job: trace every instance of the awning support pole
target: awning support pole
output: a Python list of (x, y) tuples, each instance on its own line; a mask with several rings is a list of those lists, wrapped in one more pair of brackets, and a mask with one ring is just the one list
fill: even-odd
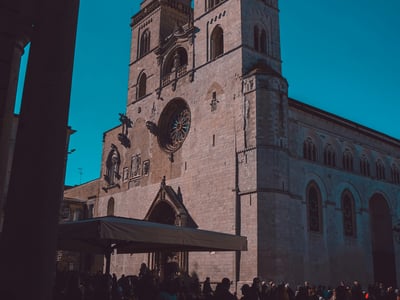
[(105, 255), (104, 253), (106, 262), (105, 270), (105, 274), (110, 274), (110, 269), (111, 255), (113, 251), (113, 249), (111, 246), (109, 247), (105, 250)]

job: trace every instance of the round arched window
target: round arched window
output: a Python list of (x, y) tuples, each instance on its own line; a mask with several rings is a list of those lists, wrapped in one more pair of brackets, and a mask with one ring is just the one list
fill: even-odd
[(191, 121), (191, 115), (190, 110), (186, 102), (182, 99), (175, 99), (170, 101), (164, 109), (160, 117), (158, 126), (159, 130), (159, 134), (158, 139), (161, 147), (168, 152), (173, 152), (179, 149), (183, 143), (187, 136), (190, 129)]

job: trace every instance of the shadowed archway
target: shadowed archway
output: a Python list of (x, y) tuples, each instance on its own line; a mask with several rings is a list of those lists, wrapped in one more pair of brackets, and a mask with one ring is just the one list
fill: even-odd
[(392, 224), (390, 210), (386, 200), (381, 194), (375, 194), (369, 201), (371, 235), (372, 247), (373, 269), (374, 278), (375, 282), (381, 282), (388, 286), (389, 285), (396, 285), (395, 257), (393, 239)]
[[(179, 186), (177, 192), (170, 186), (166, 185), (165, 178), (164, 176), (159, 190), (148, 212), (145, 217), (145, 220), (153, 222), (171, 225), (195, 228), (198, 227), (183, 204), (183, 199)], [(179, 272), (188, 272), (188, 252), (184, 251), (180, 252), (160, 251), (162, 252), (154, 252), (149, 254), (148, 265), (150, 268), (159, 270), (160, 275), (162, 279), (173, 276)]]

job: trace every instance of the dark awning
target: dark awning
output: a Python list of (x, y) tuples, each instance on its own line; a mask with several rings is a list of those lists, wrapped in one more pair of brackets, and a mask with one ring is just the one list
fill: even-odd
[(243, 251), (247, 250), (247, 241), (246, 237), (217, 232), (202, 230), (194, 228), (175, 226), (141, 220), (119, 217), (111, 217), (109, 216), (64, 223), (59, 225), (58, 242), (58, 249), (103, 254), (111, 249), (117, 249), (117, 253), (141, 253), (170, 250), (171, 251)]

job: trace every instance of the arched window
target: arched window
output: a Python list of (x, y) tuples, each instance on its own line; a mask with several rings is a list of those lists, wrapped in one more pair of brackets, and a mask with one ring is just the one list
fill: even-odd
[(207, 8), (208, 10), (213, 8), (224, 1), (225, 0), (206, 0), (207, 2)]
[(330, 166), (335, 167), (336, 165), (336, 155), (334, 150), (332, 146), (333, 145), (328, 144), (325, 148), (324, 153), (324, 164)]
[(312, 161), (316, 161), (316, 148), (311, 138), (307, 138), (304, 142), (303, 147), (303, 156), (304, 158)]
[(353, 171), (353, 156), (350, 150), (348, 149), (346, 149), (343, 154), (342, 161), (343, 167), (344, 169), (349, 171)]
[(114, 198), (110, 198), (108, 201), (107, 208), (107, 216), (114, 216), (115, 201)]
[(254, 49), (257, 51), (259, 51), (259, 30), (257, 26), (255, 26), (254, 29)]
[(311, 183), (310, 183), (307, 189), (307, 209), (308, 223), (308, 227), (309, 231), (322, 233), (322, 213), (321, 196), (320, 191), (317, 185), (313, 182)]
[(258, 26), (254, 26), (254, 49), (259, 52), (263, 53), (267, 53), (267, 34), (265, 30), (263, 29), (259, 30)]
[(223, 31), (221, 27), (220, 26), (216, 26), (211, 35), (210, 43), (210, 47), (211, 59), (215, 59), (224, 53), (224, 42)]
[(138, 82), (138, 86), (137, 99), (138, 99), (145, 96), (147, 91), (146, 92), (147, 86), (147, 75), (144, 73), (142, 73), (139, 78)]
[(182, 47), (180, 47), (176, 49), (176, 50), (169, 54), (165, 61), (163, 69), (163, 75), (167, 75), (175, 71), (179, 71), (182, 67), (186, 67), (188, 63), (188, 56), (186, 50)]
[(139, 57), (142, 57), (150, 51), (150, 32), (147, 28), (142, 34), (140, 39), (139, 52)]
[(355, 207), (354, 200), (352, 194), (348, 191), (346, 190), (342, 195), (342, 201), (343, 223), (344, 236), (355, 237), (356, 235), (356, 226), (355, 211)]
[(120, 179), (121, 176), (119, 175), (120, 157), (119, 152), (114, 144), (112, 144), (111, 149), (111, 150), (108, 155), (106, 162), (106, 173), (104, 177), (104, 178), (109, 185), (113, 185), (117, 183), (115, 182)]
[(378, 180), (384, 180), (385, 178), (385, 168), (383, 163), (381, 159), (378, 159), (376, 162), (376, 176)]
[(398, 167), (394, 164), (392, 164), (391, 173), (392, 181), (393, 183), (398, 184), (400, 183), (400, 175)]
[(360, 171), (362, 175), (366, 176), (370, 176), (370, 168), (369, 161), (366, 155), (363, 154), (360, 159)]
[(260, 52), (263, 53), (267, 53), (267, 35), (265, 30), (264, 29), (261, 31), (260, 40)]

